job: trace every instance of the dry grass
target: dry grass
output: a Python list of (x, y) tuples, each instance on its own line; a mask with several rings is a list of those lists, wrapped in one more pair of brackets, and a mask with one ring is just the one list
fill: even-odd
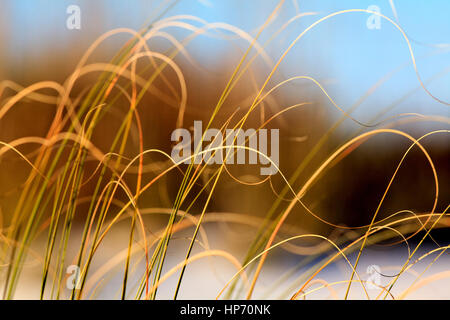
[[(315, 26), (335, 17), (352, 13), (368, 13), (360, 9), (340, 11), (321, 18), (304, 30), (274, 63), (265, 53), (264, 48), (282, 33), (287, 24), (261, 45), (258, 40), (283, 4), (282, 0), (253, 37), (237, 28), (223, 24), (209, 24), (194, 17), (175, 17), (156, 20), (138, 32), (126, 29), (117, 29), (103, 35), (88, 49), (73, 72), (63, 84), (45, 80), (24, 88), (11, 81), (3, 81), (0, 86), (0, 121), (23, 100), (52, 105), (56, 110), (46, 137), (25, 136), (14, 141), (1, 141), (0, 158), (11, 154), (30, 165), (28, 175), (16, 192), (14, 211), (8, 215), (2, 212), (0, 260), (3, 275), (2, 284), (5, 299), (13, 299), (27, 259), (31, 256), (38, 261), (42, 271), (40, 299), (59, 299), (64, 295), (67, 265), (74, 264), (80, 266), (80, 288), (71, 292), (70, 299), (81, 299), (90, 297), (103, 280), (119, 272), (123, 275), (121, 284), (116, 288), (122, 298), (156, 299), (159, 286), (172, 276), (178, 275), (177, 285), (173, 289), (173, 297), (177, 298), (186, 270), (192, 262), (215, 256), (228, 260), (237, 270), (215, 298), (251, 298), (269, 252), (278, 247), (302, 256), (313, 262), (291, 287), (287, 280), (291, 270), (284, 270), (275, 286), (287, 289), (285, 296), (294, 299), (306, 298), (312, 292), (345, 285), (345, 294), (336, 298), (347, 298), (351, 290), (360, 290), (368, 298), (366, 282), (358, 271), (358, 263), (367, 246), (396, 238), (395, 243), (407, 243), (409, 255), (387, 286), (380, 286), (376, 299), (404, 298), (425, 283), (450, 275), (434, 274), (424, 279), (421, 272), (397, 297), (391, 292), (400, 277), (428, 257), (438, 254), (424, 269), (438, 262), (438, 258), (446, 252), (448, 246), (439, 246), (418, 257), (419, 248), (429, 239), (432, 230), (449, 226), (448, 206), (438, 213), (439, 187), (439, 173), (423, 142), (448, 133), (449, 118), (412, 113), (383, 118), (387, 108), (366, 124), (351, 115), (379, 84), (350, 109), (338, 105), (318, 80), (305, 76), (289, 78), (270, 87), (271, 81), (290, 50)], [(180, 54), (195, 64), (185, 47), (198, 36), (207, 33), (223, 38), (228, 31), (249, 42), (248, 48), (242, 55), (213, 109), (207, 111), (211, 115), (206, 129), (212, 126), (230, 94), (252, 70), (255, 61), (262, 58), (271, 70), (261, 85), (257, 85), (239, 120), (233, 110), (220, 128), (244, 128), (250, 116), (258, 112), (262, 114), (260, 128), (264, 128), (273, 120), (294, 109), (311, 107), (310, 101), (302, 101), (267, 117), (262, 106), (277, 89), (293, 82), (309, 82), (318, 87), (333, 107), (341, 112), (341, 116), (320, 138), (303, 159), (298, 159), (297, 167), (290, 176), (284, 176), (282, 166), (278, 175), (284, 185), (262, 220), (235, 213), (215, 214), (207, 211), (213, 198), (228, 195), (215, 193), (221, 177), (229, 174), (241, 187), (272, 185), (272, 176), (253, 184), (232, 175), (226, 166), (184, 165), (174, 162), (163, 149), (147, 149), (140, 114), (140, 106), (147, 93), (174, 104), (177, 109), (176, 127), (186, 127), (187, 85), (182, 69), (174, 60)], [(389, 175), (389, 181), (367, 225), (350, 227), (330, 222), (303, 200), (311, 189), (327, 172), (373, 138), (382, 135), (400, 136), (410, 144)], [(409, 208), (380, 217), (380, 210), (411, 150), (419, 150), (426, 161), (423, 168), (433, 179), (434, 201), (427, 212), (415, 212)], [(209, 248), (203, 224), (224, 222), (247, 225), (255, 230), (253, 242), (248, 246), (245, 258), (241, 261), (228, 251)], [(115, 225), (129, 225), (128, 246), (92, 273), (92, 263), (106, 237), (115, 232)], [(336, 230), (335, 236), (307, 233), (292, 235), (292, 227), (286, 221), (295, 207), (301, 207), (319, 222)], [(110, 110), (128, 100), (127, 110), (106, 151), (96, 146), (93, 135)], [(142, 206), (142, 199), (159, 192), (156, 186), (174, 171), (182, 176), (172, 206), (163, 208)], [(88, 63), (89, 58), (105, 40), (120, 34), (128, 34), (130, 39), (109, 63)], [(313, 161), (347, 118), (362, 128), (319, 163)], [(164, 268), (171, 241), (179, 232), (192, 230), (187, 251), (177, 252), (180, 262), (170, 268)], [(346, 262), (352, 277), (333, 283), (318, 279), (319, 272), (340, 260)], [(435, 130), (417, 138), (397, 128), (400, 123), (418, 123), (426, 121), (442, 125), (445, 129)], [(381, 17), (397, 28), (407, 46), (421, 88), (433, 99), (448, 106), (446, 102), (430, 93), (419, 75), (413, 50), (407, 36), (397, 24), (385, 16)], [(169, 52), (153, 52), (147, 43), (154, 37), (164, 37), (174, 45)], [(146, 215), (163, 214), (167, 216), (166, 224), (156, 232), (150, 232)], [(72, 90), (83, 76), (100, 72), (100, 76), (77, 95)], [(191, 31), (191, 35), (179, 42), (166, 31), (171, 25)], [(46, 233), (46, 243), (40, 252), (33, 252), (32, 244)], [(300, 245), (306, 239), (319, 239), (316, 246)], [(79, 237), (72, 227), (81, 221), (83, 226)], [(198, 242), (205, 249), (195, 254), (193, 248)], [(68, 255), (68, 247), (77, 247), (76, 255)], [(167, 69), (176, 76), (176, 82), (167, 76)], [(309, 177), (297, 187), (301, 174)], [(25, 146), (33, 146), (32, 151), (20, 152)], [(312, 13), (297, 15), (290, 23)], [(416, 239), (417, 243), (410, 248), (408, 239)], [(165, 90), (159, 90), (156, 81), (165, 85)], [(88, 185), (93, 186), (87, 195), (83, 189)], [(356, 254), (356, 260), (351, 262), (350, 254)], [(130, 278), (138, 279), (137, 283), (130, 284)], [(15, 93), (5, 98), (7, 90)]]

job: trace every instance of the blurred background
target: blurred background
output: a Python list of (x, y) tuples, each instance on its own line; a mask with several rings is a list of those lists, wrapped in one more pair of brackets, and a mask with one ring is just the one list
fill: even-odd
[[(195, 1), (123, 1), (115, 0), (101, 1), (3, 0), (0, 5), (0, 78), (12, 80), (24, 86), (43, 80), (64, 81), (71, 73), (83, 54), (96, 38), (111, 29), (124, 27), (138, 30), (152, 19), (180, 15), (192, 15), (209, 22), (224, 22), (254, 35), (276, 5), (277, 1)], [(361, 104), (352, 115), (361, 122), (370, 123), (379, 112), (388, 109), (378, 121), (400, 113), (413, 112), (439, 116), (448, 116), (448, 108), (434, 100), (421, 88), (412, 65), (407, 45), (401, 33), (388, 21), (381, 18), (379, 28), (369, 29), (367, 25), (370, 14), (348, 13), (330, 19), (314, 28), (297, 43), (282, 62), (273, 84), (294, 76), (304, 75), (312, 77), (321, 83), (338, 105), (347, 111), (372, 88), (385, 79)], [(276, 19), (262, 35), (259, 42), (263, 43), (290, 19), (301, 13), (308, 13), (289, 25), (266, 49), (268, 56), (275, 62), (295, 38), (307, 27), (319, 18), (340, 10), (378, 6), (381, 13), (395, 21), (397, 16), (401, 26), (411, 39), (419, 73), (431, 93), (445, 101), (449, 100), (450, 75), (449, 42), (450, 21), (447, 16), (450, 6), (448, 1), (432, 1), (413, 3), (406, 1), (351, 1), (341, 2), (325, 1), (286, 1)], [(349, 161), (345, 161), (336, 168), (335, 182), (330, 174), (324, 181), (334, 195), (329, 205), (326, 198), (318, 202), (326, 206), (325, 212), (340, 204), (346, 211), (351, 204), (359, 212), (372, 208), (379, 199), (379, 190), (384, 188), (394, 165), (409, 144), (405, 139), (388, 135), (381, 135), (363, 146)], [(269, 101), (271, 114), (296, 103), (313, 101), (313, 106), (300, 108), (280, 117), (275, 126), (281, 126), (282, 152), (294, 156), (281, 158), (282, 171), (287, 176), (323, 134), (341, 114), (312, 82), (307, 80), (297, 80), (284, 86), (273, 95), (275, 100)], [(230, 40), (201, 35), (187, 45), (188, 52), (204, 69), (199, 70), (180, 55), (175, 61), (180, 64), (186, 78), (188, 93), (188, 103), (185, 127), (191, 127), (194, 120), (208, 120), (224, 86), (249, 43), (241, 39)], [(4, 142), (26, 135), (42, 135), (46, 132), (54, 107), (45, 105), (40, 107), (19, 106), (0, 121), (0, 136)], [(175, 125), (176, 109), (164, 105), (160, 108), (146, 107), (152, 103), (162, 104), (160, 100), (143, 102), (145, 140), (147, 148), (158, 146), (170, 151), (167, 140)], [(414, 209), (427, 210), (432, 201), (432, 177), (424, 156), (417, 152), (405, 166), (404, 186), (424, 182), (424, 188), (409, 188), (408, 192), (418, 192), (421, 197), (407, 197)], [(438, 166), (442, 163), (440, 174), (443, 196), (448, 192), (448, 139), (444, 133), (424, 141)], [(108, 40), (96, 50), (90, 62), (109, 61), (128, 38), (128, 35), (117, 35)], [(243, 79), (226, 104), (228, 108), (218, 123), (227, 118), (239, 103), (255, 91), (250, 77)], [(361, 126), (348, 119), (340, 127), (334, 139), (336, 144), (327, 146), (326, 155)], [(443, 126), (432, 122), (422, 121), (396, 127), (413, 133), (415, 137)], [(77, 4), (81, 10), (81, 30), (70, 30), (66, 28), (67, 6)], [(261, 86), (270, 70), (260, 58), (255, 64), (256, 84)], [(161, 53), (172, 46), (166, 39), (151, 40), (150, 46)], [(181, 41), (191, 32), (172, 26), (167, 31)], [(360, 223), (368, 215), (348, 213), (348, 223)], [(334, 188), (334, 184), (342, 180), (345, 175), (345, 188)], [(1, 189), (9, 188), (4, 182), (3, 176)], [(357, 197), (347, 189), (354, 187)], [(431, 192), (427, 196), (422, 193), (426, 188)], [(82, 84), (74, 89), (81, 90)]]
[[(401, 130), (417, 138), (433, 130), (448, 129), (449, 108), (429, 96), (421, 87), (412, 63), (407, 43), (401, 32), (390, 22), (367, 13), (353, 12), (336, 16), (319, 24), (304, 35), (288, 53), (269, 84), (269, 88), (290, 77), (307, 76), (316, 79), (342, 109), (352, 111), (351, 115), (360, 122), (370, 124), (403, 113), (417, 113), (448, 119), (444, 121), (399, 121), (392, 119), (380, 126)], [(1, 0), (0, 5), (0, 81), (11, 80), (25, 87), (44, 79), (62, 83), (70, 76), (83, 54), (98, 37), (111, 29), (126, 28), (138, 30), (154, 21), (177, 15), (192, 15), (209, 23), (218, 22), (230, 24), (254, 36), (280, 1), (249, 1), (183, 0), (179, 1), (117, 0)], [(450, 101), (450, 2), (445, 0), (416, 1), (362, 0), (335, 1), (329, 0), (287, 0), (275, 18), (257, 41), (262, 45), (282, 28), (283, 30), (264, 49), (273, 66), (295, 38), (313, 23), (329, 14), (340, 10), (378, 8), (380, 13), (399, 24), (410, 40), (420, 76), (429, 91), (443, 101)], [(399, 160), (412, 143), (405, 138), (389, 134), (382, 134), (364, 143), (327, 171), (304, 198), (309, 208), (331, 223), (349, 226), (368, 225)], [(272, 122), (268, 128), (280, 128), (280, 169), (289, 178), (313, 148), (342, 115), (313, 82), (303, 79), (293, 81), (277, 90), (264, 104), (263, 112), (255, 112), (248, 121), (248, 127), (257, 127), (261, 121), (294, 104), (308, 102), (312, 104), (286, 112)], [(190, 129), (195, 119), (207, 122), (227, 82), (249, 43), (229, 31), (223, 31), (222, 37), (213, 32), (197, 37), (185, 47), (195, 63), (180, 55), (174, 59), (185, 75), (188, 100), (183, 126)], [(399, 210), (411, 210), (417, 213), (430, 212), (434, 198), (434, 180), (427, 159), (416, 147), (407, 157), (379, 213), (380, 219)], [(285, 184), (279, 176), (274, 176), (271, 183), (236, 188), (236, 182), (228, 176), (223, 176), (208, 209), (214, 212), (233, 212), (263, 218)], [(24, 136), (45, 136), (54, 114), (54, 106), (23, 100), (0, 121), (0, 141), (8, 142)], [(158, 148), (171, 153), (170, 133), (175, 129), (178, 111), (175, 105), (147, 94), (139, 107), (144, 133), (144, 149)], [(220, 127), (239, 106), (236, 120), (248, 109), (251, 99), (270, 73), (271, 67), (262, 58), (258, 58), (233, 91), (212, 127)], [(6, 223), (19, 195), (12, 192), (22, 184), (29, 173), (29, 167), (10, 154), (0, 157), (0, 205)], [(423, 144), (433, 160), (439, 177), (440, 192), (436, 213), (445, 210), (449, 197), (449, 142), (447, 133), (439, 133), (423, 140)], [(346, 118), (307, 165), (293, 185), (298, 191), (312, 173), (334, 150), (357, 134), (369, 130)], [(142, 201), (142, 207), (172, 207), (182, 176), (173, 172), (161, 182), (160, 192), (149, 192)], [(127, 109), (126, 101), (119, 101), (115, 110), (102, 121), (94, 135), (95, 144), (105, 152)], [(305, 231), (329, 235), (334, 229), (311, 216), (298, 205), (287, 221)], [(109, 61), (130, 37), (121, 33), (103, 42), (89, 59), (89, 63)], [(230, 247), (241, 256), (242, 243), (231, 226), (226, 237), (217, 239), (218, 245)], [(81, 11), (81, 29), (69, 30), (66, 26), (69, 5), (78, 5)], [(231, 166), (230, 173), (249, 182), (259, 181), (254, 169)], [(174, 46), (162, 37), (149, 40), (149, 49), (165, 53)], [(74, 88), (74, 96), (92, 84), (99, 73), (81, 78)], [(180, 41), (189, 36), (191, 31), (174, 26), (164, 30)], [(448, 229), (432, 232), (437, 241), (449, 242)], [(135, 157), (137, 145), (132, 143), (127, 150), (127, 156)], [(166, 75), (175, 85), (178, 81), (174, 72), (167, 71)], [(95, 185), (87, 184), (81, 194), (89, 195)], [(163, 82), (154, 84), (170, 96)], [(13, 91), (3, 92), (2, 100), (12, 96)], [(76, 217), (83, 222), (83, 205)], [(284, 28), (286, 23), (298, 15), (302, 16)], [(97, 166), (94, 162), (86, 171), (93, 172)], [(194, 211), (202, 208), (206, 195)], [(20, 151), (29, 152), (34, 148), (22, 147)], [(199, 21), (190, 21), (197, 27), (203, 26)]]

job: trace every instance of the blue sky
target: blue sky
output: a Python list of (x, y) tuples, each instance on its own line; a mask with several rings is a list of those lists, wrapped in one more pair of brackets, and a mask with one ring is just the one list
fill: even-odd
[[(367, 13), (350, 13), (329, 19), (311, 30), (290, 52), (281, 66), (284, 76), (309, 75), (327, 83), (327, 88), (341, 106), (348, 107), (353, 103), (369, 88), (384, 75), (411, 60), (406, 43), (400, 32), (387, 21), (382, 20), (380, 29), (370, 30), (366, 27)], [(60, 45), (70, 45), (65, 24), (67, 5), (78, 4), (82, 11), (82, 32), (90, 32), (93, 40), (102, 33), (113, 28), (121, 27), (140, 28), (146, 20), (154, 14), (161, 1), (135, 0), (71, 0), (2, 0), (0, 16), (8, 25), (9, 41), (6, 50), (13, 61), (24, 51), (44, 49), (58, 41)], [(207, 0), (184, 0), (177, 4), (166, 16), (181, 14), (191, 14), (212, 22), (227, 22), (253, 34), (264, 21), (277, 2), (272, 0), (260, 1), (231, 0), (227, 1)], [(450, 0), (413, 1), (409, 0), (393, 1), (402, 27), (412, 39), (429, 44), (450, 43)], [(389, 0), (348, 0), (344, 1), (322, 0), (301, 0), (295, 1), (287, 0), (278, 18), (262, 39), (267, 39), (271, 32), (297, 13), (297, 8), (302, 12), (318, 12), (317, 16), (306, 17), (294, 23), (267, 50), (273, 58), (277, 59), (295, 37), (317, 19), (335, 11), (358, 8), (363, 9), (376, 4), (384, 15), (394, 18)], [(368, 108), (361, 108), (359, 116), (363, 118), (374, 108), (378, 109), (394, 101), (419, 84), (413, 69), (410, 64), (396, 74), (393, 78), (380, 88), (379, 92), (367, 101)], [(193, 43), (189, 48), (195, 57), (205, 62), (215, 63), (220, 61), (229, 48), (226, 43), (204, 37)], [(430, 98), (421, 89), (396, 109), (396, 112), (409, 111), (410, 101), (420, 106), (413, 111), (448, 115), (448, 109)], [(419, 71), (424, 80), (450, 67), (450, 53), (446, 51), (427, 58), (418, 59)], [(450, 76), (446, 74), (427, 85), (433, 93), (446, 101), (450, 101)], [(414, 42), (412, 44), (415, 55), (419, 57), (436, 52), (436, 48)], [(243, 41), (240, 46), (245, 49)]]

